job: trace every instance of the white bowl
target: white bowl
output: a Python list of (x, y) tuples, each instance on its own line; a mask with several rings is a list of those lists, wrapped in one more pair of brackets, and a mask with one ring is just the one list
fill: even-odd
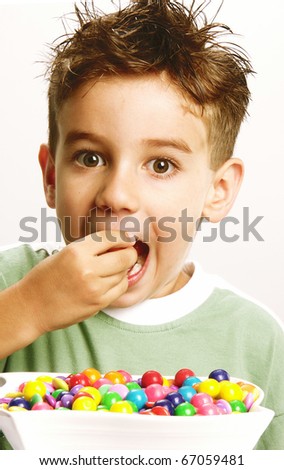
[[(250, 411), (245, 413), (211, 416), (204, 416), (196, 415), (192, 417), (170, 416), (155, 416), (149, 415), (78, 411), (74, 412), (62, 411), (53, 412), (49, 411), (15, 412), (0, 410), (0, 427), (13, 448), (20, 450), (72, 450), (76, 449), (89, 450), (123, 450), (135, 449), (148, 450), (152, 449), (161, 450), (204, 449), (223, 450), (238, 450), (242, 451), (253, 449), (262, 434), (273, 418), (274, 414), (272, 410), (259, 406), (264, 396), (262, 389), (258, 388), (260, 395)], [(19, 384), (25, 381), (34, 379), (40, 375), (65, 375), (42, 372), (23, 373), (18, 372), (0, 374), (0, 398), (8, 392), (14, 391)], [(231, 378), (234, 382), (241, 379)]]

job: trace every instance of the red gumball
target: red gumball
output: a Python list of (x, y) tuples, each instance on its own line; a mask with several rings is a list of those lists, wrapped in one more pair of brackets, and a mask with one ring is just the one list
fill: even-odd
[(142, 375), (141, 382), (142, 388), (145, 388), (152, 384), (157, 384), (162, 385), (163, 383), (163, 379), (162, 375), (158, 372), (154, 370), (149, 370)]
[(69, 389), (73, 388), (74, 386), (79, 384), (85, 386), (90, 386), (91, 384), (89, 379), (85, 374), (81, 373), (76, 373), (78, 374), (72, 374), (68, 377), (69, 381)]
[(151, 411), (152, 414), (163, 416), (170, 416), (170, 412), (169, 411), (166, 407), (160, 406), (154, 406)]
[(184, 369), (181, 369), (175, 374), (174, 385), (178, 386), (176, 387), (181, 387), (183, 383), (188, 377), (195, 376), (195, 373), (191, 370), (187, 368), (182, 368)]

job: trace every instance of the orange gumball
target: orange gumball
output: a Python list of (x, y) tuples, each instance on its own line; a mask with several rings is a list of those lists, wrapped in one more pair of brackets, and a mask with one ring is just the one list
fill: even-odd
[(87, 368), (81, 372), (88, 377), (90, 381), (91, 385), (96, 382), (100, 377), (101, 379), (101, 374), (97, 369), (93, 368)]
[(126, 380), (123, 374), (117, 371), (109, 371), (104, 375), (104, 379), (105, 378), (111, 381), (112, 383), (117, 384), (125, 384), (126, 382)]

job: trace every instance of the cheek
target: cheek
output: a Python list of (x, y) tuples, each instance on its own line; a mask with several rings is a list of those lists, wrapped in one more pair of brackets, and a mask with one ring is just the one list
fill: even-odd
[(61, 225), (61, 229), (65, 239), (67, 242), (71, 242), (85, 236), (88, 231), (88, 217), (91, 208), (89, 206), (87, 197), (81, 189), (73, 185), (66, 185), (62, 179), (57, 187), (56, 211)]

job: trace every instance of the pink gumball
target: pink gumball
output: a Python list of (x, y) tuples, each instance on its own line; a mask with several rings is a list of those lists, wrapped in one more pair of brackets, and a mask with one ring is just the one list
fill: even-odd
[(46, 410), (54, 410), (54, 408), (47, 403), (45, 402), (39, 402), (35, 404), (32, 408), (33, 411), (37, 410), (37, 411), (41, 410), (39, 411)]
[(145, 388), (145, 392), (148, 398), (148, 401), (151, 402), (155, 402), (158, 400), (163, 399), (166, 395), (165, 390), (163, 386), (157, 383), (149, 385)]
[(113, 382), (110, 380), (106, 378), (102, 378), (98, 379), (98, 380), (94, 382), (92, 386), (95, 388), (99, 389), (102, 385), (107, 384), (113, 385)]
[(194, 406), (194, 407), (198, 409), (202, 406), (206, 404), (212, 404), (213, 402), (213, 398), (209, 395), (206, 393), (198, 393), (192, 396), (190, 403)]
[(206, 416), (213, 415), (218, 415), (223, 414), (219, 407), (215, 404), (213, 403), (207, 403), (198, 408), (197, 414)]

